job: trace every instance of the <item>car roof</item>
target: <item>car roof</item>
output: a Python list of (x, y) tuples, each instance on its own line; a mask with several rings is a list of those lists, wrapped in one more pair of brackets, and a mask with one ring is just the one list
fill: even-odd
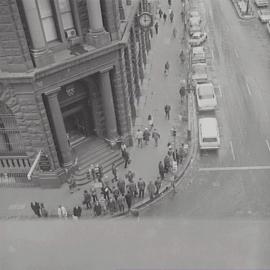
[(199, 84), (197, 87), (199, 95), (206, 95), (213, 94), (214, 92), (214, 88), (212, 84), (213, 83), (202, 83), (204, 84)]
[(194, 37), (195, 36), (201, 36), (202, 34), (202, 32), (201, 31), (197, 31), (195, 32), (194, 32), (192, 36)]
[(202, 136), (202, 137), (207, 138), (212, 137), (216, 137), (218, 134), (218, 128), (217, 119), (214, 117), (204, 117), (199, 119), (199, 124)]
[(190, 16), (193, 17), (199, 16), (199, 12), (196, 10), (192, 10), (194, 11), (190, 11)]
[(204, 53), (204, 47), (203, 46), (199, 46), (197, 47), (193, 47), (193, 48), (192, 51), (193, 49), (193, 54), (197, 54)]

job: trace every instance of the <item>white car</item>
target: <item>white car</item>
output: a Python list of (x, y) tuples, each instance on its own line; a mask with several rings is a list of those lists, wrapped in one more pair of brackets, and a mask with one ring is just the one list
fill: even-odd
[(255, 5), (256, 3), (257, 7), (267, 7), (269, 3), (268, 0), (255, 0)]
[(192, 12), (191, 10), (189, 16), (192, 17), (200, 17), (200, 15), (198, 11), (194, 10)]
[(195, 32), (191, 37), (189, 41), (190, 46), (199, 46), (205, 42), (207, 38), (207, 34), (204, 32)]
[(208, 81), (208, 77), (207, 66), (205, 63), (197, 63), (192, 65), (192, 73), (191, 77), (192, 83), (195, 87), (198, 83), (204, 83)]
[(202, 29), (200, 25), (195, 25), (191, 27), (189, 27), (189, 33), (191, 37), (195, 34), (195, 33), (203, 31), (202, 30)]
[(200, 46), (198, 47), (192, 47), (191, 50), (191, 56), (192, 64), (199, 63), (206, 63), (206, 57), (204, 49), (204, 47)]
[(189, 20), (189, 26), (191, 27), (196, 25), (200, 25), (201, 21), (201, 18), (199, 17), (191, 17)]
[(217, 99), (215, 93), (214, 88), (212, 83), (203, 83), (201, 84), (197, 84), (196, 89), (196, 94), (198, 109), (198, 111), (208, 111), (215, 110), (217, 106)]
[(263, 23), (268, 23), (266, 22), (270, 21), (270, 10), (267, 10), (262, 9), (258, 10), (258, 12), (259, 20)]
[(219, 129), (217, 121), (218, 120), (214, 117), (205, 117), (199, 119), (199, 144), (200, 150), (209, 149), (216, 149), (220, 148), (220, 140)]

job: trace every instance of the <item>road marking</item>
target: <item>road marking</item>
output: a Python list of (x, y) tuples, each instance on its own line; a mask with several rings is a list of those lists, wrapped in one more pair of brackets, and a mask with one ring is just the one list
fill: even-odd
[(237, 58), (239, 58), (238, 50), (235, 48), (234, 51)]
[(235, 155), (233, 147), (232, 141), (230, 141), (230, 147), (233, 159), (233, 160), (237, 159), (235, 157)]
[(265, 141), (267, 145), (268, 149), (269, 153), (270, 151), (270, 145), (268, 140), (266, 139)]
[(219, 93), (221, 97), (223, 96), (222, 91), (220, 86), (218, 86)]
[(246, 82), (247, 89), (250, 96), (252, 95), (248, 82)]
[(253, 170), (270, 170), (270, 166), (244, 166), (240, 167), (215, 167), (203, 168), (199, 168), (199, 171), (207, 171), (211, 172), (220, 171), (236, 171)]

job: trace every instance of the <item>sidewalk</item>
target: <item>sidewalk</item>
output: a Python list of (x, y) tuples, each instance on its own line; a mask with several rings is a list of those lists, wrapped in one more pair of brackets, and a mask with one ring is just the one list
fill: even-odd
[[(183, 143), (187, 143), (187, 99), (182, 105), (180, 101), (179, 91), (180, 81), (186, 79), (187, 75), (187, 67), (180, 63), (179, 55), (181, 50), (181, 39), (183, 35), (183, 31), (180, 14), (181, 10), (181, 1), (172, 1), (172, 8), (175, 14), (174, 23), (170, 23), (169, 17), (164, 25), (163, 19), (158, 19), (159, 27), (159, 31), (158, 35), (154, 34), (152, 41), (152, 49), (149, 53), (145, 73), (145, 77), (142, 87), (143, 88), (137, 113), (137, 117), (134, 128), (134, 137), (138, 127), (142, 130), (148, 126), (147, 115), (152, 114), (154, 121), (154, 128), (157, 129), (161, 136), (158, 147), (154, 147), (154, 142), (151, 137), (149, 145), (143, 147), (142, 149), (137, 147), (136, 139), (134, 142), (134, 146), (128, 149), (132, 161), (128, 168), (124, 170), (123, 165), (117, 168), (119, 177), (123, 179), (129, 170), (135, 172), (135, 183), (141, 176), (148, 185), (150, 180), (155, 181), (158, 175), (158, 163), (163, 160), (167, 152), (167, 142), (174, 142), (171, 133), (171, 128), (176, 128), (176, 149)], [(61, 188), (56, 190), (44, 190), (37, 188), (14, 189), (8, 188), (0, 189), (0, 218), (15, 217), (33, 217), (34, 215), (30, 207), (30, 202), (33, 201), (43, 202), (50, 215), (55, 216), (57, 213), (57, 208), (59, 204), (64, 205), (67, 210), (72, 210), (75, 205), (81, 205), (83, 198), (83, 190), (89, 190), (89, 185), (82, 186), (80, 190), (70, 194), (68, 187), (69, 186), (65, 185)], [(171, 113), (170, 120), (165, 120), (164, 105), (168, 103), (171, 107)], [(169, 75), (165, 78), (163, 72), (166, 61), (169, 61), (170, 65)], [(132, 205), (138, 205), (149, 200), (146, 189), (145, 194), (146, 198), (142, 201), (134, 200)], [(168, 10), (167, 1), (161, 1), (161, 7), (168, 15)], [(82, 216), (89, 217), (93, 213), (83, 207)], [(172, 39), (172, 32), (174, 25), (177, 30), (177, 35), (176, 39)], [(162, 184), (162, 190), (171, 184), (164, 181)], [(108, 180), (113, 178), (111, 174), (107, 174)]]

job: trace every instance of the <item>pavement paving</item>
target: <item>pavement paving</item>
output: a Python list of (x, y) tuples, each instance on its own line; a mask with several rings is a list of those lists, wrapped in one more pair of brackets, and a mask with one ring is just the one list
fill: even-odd
[[(118, 176), (123, 179), (129, 170), (135, 172), (135, 183), (140, 177), (144, 179), (146, 183), (157, 178), (158, 174), (158, 165), (159, 161), (163, 161), (167, 151), (167, 142), (173, 142), (170, 129), (175, 128), (177, 133), (176, 140), (176, 147), (178, 147), (183, 143), (187, 143), (187, 99), (182, 105), (180, 101), (179, 90), (180, 82), (186, 79), (187, 75), (187, 66), (180, 63), (179, 56), (182, 45), (180, 42), (183, 34), (183, 28), (180, 21), (181, 3), (174, 1), (172, 7), (175, 15), (173, 24), (168, 18), (165, 24), (162, 19), (156, 18), (159, 24), (159, 33), (154, 35), (151, 42), (152, 48), (148, 55), (147, 64), (145, 68), (145, 76), (142, 86), (142, 94), (137, 112), (137, 117), (134, 128), (134, 138), (138, 128), (143, 129), (148, 126), (147, 117), (150, 113), (153, 117), (155, 127), (161, 135), (158, 148), (154, 145), (154, 141), (151, 139), (149, 145), (144, 145), (142, 149), (137, 147), (136, 139), (133, 147), (128, 148), (131, 158), (131, 164), (125, 170), (122, 164), (118, 169)], [(71, 194), (67, 185), (64, 185), (58, 189), (21, 188), (21, 189), (6, 188), (0, 189), (0, 218), (28, 218), (35, 217), (30, 207), (30, 201), (44, 202), (46, 208), (51, 216), (56, 216), (58, 204), (63, 204), (70, 212), (74, 206), (82, 203), (84, 189), (89, 190), (90, 186), (86, 185)], [(172, 106), (170, 120), (165, 119), (164, 107), (166, 103)], [(168, 76), (164, 76), (164, 64), (169, 60), (170, 68)], [(168, 15), (168, 6), (165, 0), (159, 5)], [(83, 209), (82, 216), (88, 217), (93, 216), (92, 211)], [(174, 26), (177, 30), (177, 35), (174, 39), (172, 33)], [(107, 179), (113, 179), (112, 174), (106, 174)], [(161, 186), (168, 186), (169, 182), (164, 182)], [(137, 198), (133, 203), (140, 203)], [(146, 197), (148, 197), (147, 190)]]

